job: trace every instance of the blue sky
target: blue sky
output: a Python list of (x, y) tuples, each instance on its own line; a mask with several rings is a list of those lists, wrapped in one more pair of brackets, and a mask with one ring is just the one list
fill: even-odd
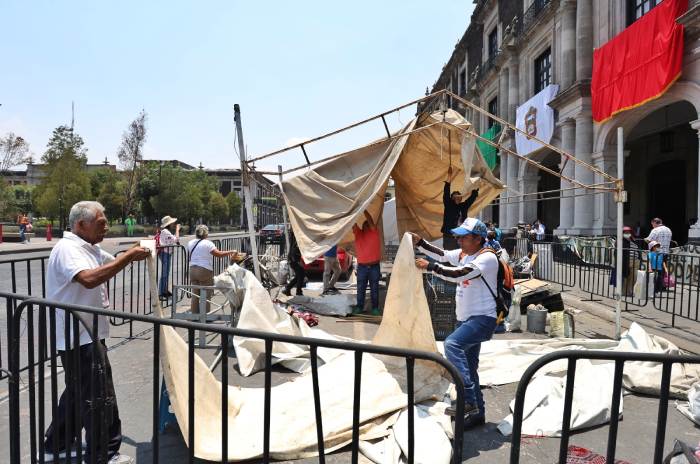
[[(212, 168), (239, 167), (233, 147), (233, 103), (241, 104), (244, 136), (249, 155), (258, 154), (312, 137), (417, 98), (434, 82), (468, 24), (473, 5), (469, 0), (324, 2), (320, 1), (277, 2), (201, 1), (4, 1), (0, 7), (0, 54), (3, 58), (0, 76), (0, 134), (12, 131), (26, 138), (37, 160), (41, 155), (54, 127), (70, 123), (71, 100), (76, 106), (76, 131), (86, 140), (89, 162), (116, 161), (116, 153), (124, 129), (143, 107), (149, 117), (146, 158), (175, 159)], [(312, 159), (364, 143), (384, 134), (380, 122), (309, 150)], [(299, 164), (299, 154), (289, 154), (261, 165), (264, 169)], [(410, 120), (414, 111), (406, 110), (389, 121), (393, 129)]]

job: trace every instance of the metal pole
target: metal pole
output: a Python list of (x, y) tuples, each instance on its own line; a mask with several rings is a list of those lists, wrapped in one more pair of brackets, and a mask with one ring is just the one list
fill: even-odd
[(240, 109), (240, 105), (234, 104), (234, 120), (236, 125), (237, 137), (238, 141), (241, 170), (242, 190), (244, 194), (244, 199), (247, 218), (249, 235), (253, 257), (254, 271), (257, 278), (261, 279), (258, 257), (258, 252), (252, 212), (252, 202), (250, 180), (246, 169), (245, 156), (245, 147), (243, 137)]
[(286, 203), (284, 203), (284, 192), (282, 182), (283, 179), (282, 174), (282, 166), (278, 164), (280, 191), (282, 195), (283, 204), (282, 205), (283, 219), (285, 227), (284, 226), (285, 244), (285, 250), (288, 254), (290, 245), (288, 225), (287, 212), (286, 207)]
[(615, 336), (618, 341), (621, 337), (621, 322), (622, 300), (622, 290), (623, 284), (622, 279), (623, 237), (622, 239), (623, 229), (623, 207), (625, 200), (626, 193), (624, 190), (624, 160), (623, 149), (624, 145), (623, 136), (623, 128), (618, 126), (617, 133), (617, 172), (618, 182), (616, 195), (617, 211), (617, 241), (616, 246), (617, 250), (616, 264), (616, 280), (615, 295), (616, 301)]

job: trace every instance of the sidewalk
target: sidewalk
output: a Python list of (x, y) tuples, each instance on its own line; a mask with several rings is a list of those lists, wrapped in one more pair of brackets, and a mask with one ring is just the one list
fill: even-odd
[[(48, 242), (45, 237), (38, 237), (25, 244), (17, 242), (4, 242), (0, 244), (0, 255), (9, 255), (21, 253), (29, 253), (50, 252), (53, 247), (61, 238), (55, 238)], [(111, 252), (132, 244), (136, 243), (140, 240), (146, 239), (149, 237), (142, 236), (128, 237), (124, 236), (122, 237), (110, 237), (105, 239), (101, 244), (105, 249)], [(210, 234), (209, 238), (240, 236), (248, 233), (241, 231), (235, 231), (233, 232), (223, 232)], [(181, 235), (181, 242), (184, 246), (195, 236), (193, 235)]]

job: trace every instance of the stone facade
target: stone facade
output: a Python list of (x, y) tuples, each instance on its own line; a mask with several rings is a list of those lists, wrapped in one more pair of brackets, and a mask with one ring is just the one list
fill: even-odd
[[(591, 114), (590, 84), (592, 75), (593, 50), (609, 41), (635, 20), (635, 5), (645, 0), (608, 1), (604, 0), (478, 0), (467, 29), (433, 87), (433, 91), (447, 88), (485, 109), (496, 99), (498, 116), (514, 123), (516, 108), (536, 94), (538, 74), (535, 61), (549, 52), (549, 83), (559, 85), (559, 93), (550, 104), (555, 110), (555, 129), (551, 144), (612, 175), (617, 175), (617, 128), (622, 127), (625, 134), (625, 178), (630, 200), (625, 207), (625, 224), (640, 225), (642, 233), (647, 232), (650, 218), (660, 216), (671, 226), (678, 241), (684, 242), (688, 235), (700, 237), (700, 226), (693, 225), (700, 217), (700, 204), (697, 131), (700, 127), (700, 67), (698, 41), (700, 37), (700, 0), (690, 0), (688, 12), (677, 20), (686, 26), (684, 63), (681, 78), (662, 96), (637, 108), (624, 112), (601, 124), (594, 123)], [(544, 221), (549, 233), (585, 235), (609, 234), (614, 232), (616, 212), (612, 194), (588, 194), (514, 157), (503, 154), (495, 171), (508, 188), (503, 205), (490, 207), (482, 212), (484, 218), (493, 220), (507, 228), (539, 218)], [(532, 159), (586, 184), (592, 184), (599, 180), (591, 171), (572, 163), (561, 164), (559, 155), (546, 147), (531, 154)], [(462, 111), (480, 133), (486, 130), (489, 118), (452, 101), (453, 108)], [(556, 194), (540, 193), (539, 198), (549, 197), (548, 201), (523, 201), (522, 194), (560, 189)], [(506, 133), (504, 144), (515, 152), (514, 139)], [(657, 0), (646, 0), (653, 7)], [(493, 47), (495, 33), (497, 48)]]

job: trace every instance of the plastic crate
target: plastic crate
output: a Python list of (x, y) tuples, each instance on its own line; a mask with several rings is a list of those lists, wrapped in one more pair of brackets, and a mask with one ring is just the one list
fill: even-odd
[(437, 299), (454, 298), (456, 291), (456, 284), (454, 283), (448, 282), (436, 276), (428, 274), (425, 274), (423, 280), (425, 292), (429, 301), (432, 299)]

